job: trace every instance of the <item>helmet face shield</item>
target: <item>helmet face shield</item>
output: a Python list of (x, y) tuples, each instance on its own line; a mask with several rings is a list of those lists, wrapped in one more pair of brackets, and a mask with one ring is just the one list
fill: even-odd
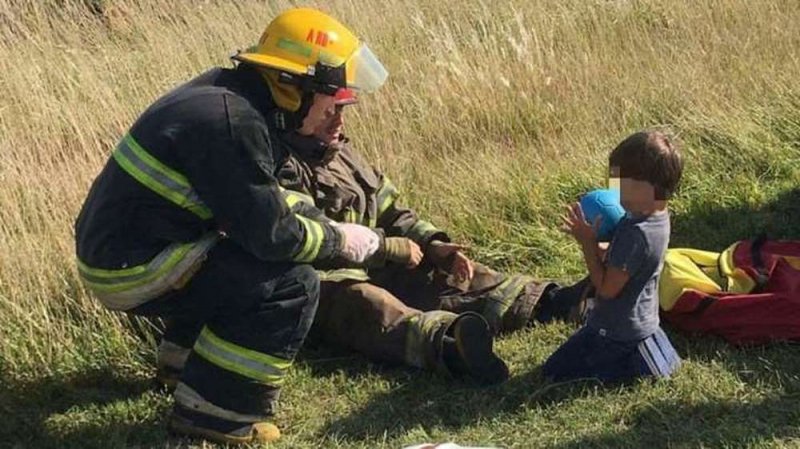
[(383, 85), (388, 75), (387, 71), (369, 47), (350, 30), (337, 20), (318, 10), (310, 8), (295, 8), (283, 12), (274, 19), (263, 32), (257, 45), (232, 57), (239, 62), (287, 73), (289, 76), (282, 80), (301, 86), (300, 81), (289, 78), (312, 78), (309, 84), (301, 85), (304, 91), (308, 90), (334, 96), (338, 88), (351, 88), (362, 93), (374, 92)]
[(366, 93), (374, 92), (384, 84), (388, 76), (388, 72), (375, 55), (366, 44), (362, 44), (348, 60), (346, 64), (347, 80), (347, 87), (353, 88)]

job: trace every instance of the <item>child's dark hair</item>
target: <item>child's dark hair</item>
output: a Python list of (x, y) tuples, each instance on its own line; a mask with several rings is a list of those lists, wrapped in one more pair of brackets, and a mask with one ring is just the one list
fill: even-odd
[(655, 188), (656, 199), (663, 200), (671, 198), (678, 189), (683, 169), (683, 160), (677, 145), (666, 133), (656, 130), (645, 130), (631, 135), (621, 142), (611, 153), (609, 157), (609, 166), (619, 170), (618, 177), (650, 182)]

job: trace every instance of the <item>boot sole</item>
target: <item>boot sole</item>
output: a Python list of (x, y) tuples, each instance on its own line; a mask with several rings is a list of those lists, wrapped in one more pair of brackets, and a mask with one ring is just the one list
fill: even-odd
[(255, 443), (269, 443), (278, 440), (280, 436), (272, 438), (259, 438), (252, 433), (246, 436), (237, 436), (194, 425), (191, 421), (180, 417), (172, 416), (168, 422), (167, 428), (169, 432), (181, 436), (195, 437), (218, 443), (239, 445)]
[(237, 437), (228, 435), (208, 429), (200, 428), (187, 423), (180, 422), (175, 418), (171, 418), (168, 424), (168, 430), (177, 435), (183, 436), (198, 437), (210, 441), (223, 444), (246, 444), (253, 441), (253, 437)]
[(462, 359), (468, 370), (468, 375), (481, 384), (488, 385), (501, 383), (509, 379), (509, 371), (506, 365), (492, 350), (493, 338), (491, 330), (485, 322), (477, 317), (463, 317), (457, 325), (454, 331), (457, 348)]

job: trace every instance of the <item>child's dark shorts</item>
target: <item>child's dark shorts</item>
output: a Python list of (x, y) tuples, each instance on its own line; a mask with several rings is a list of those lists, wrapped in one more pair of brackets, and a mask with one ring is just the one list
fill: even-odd
[(572, 336), (548, 358), (542, 369), (544, 376), (556, 381), (585, 378), (592, 378), (607, 382), (622, 382), (645, 376), (668, 377), (682, 364), (680, 358), (666, 335), (661, 328), (645, 339), (639, 341), (619, 342), (603, 336), (596, 330), (585, 326)]

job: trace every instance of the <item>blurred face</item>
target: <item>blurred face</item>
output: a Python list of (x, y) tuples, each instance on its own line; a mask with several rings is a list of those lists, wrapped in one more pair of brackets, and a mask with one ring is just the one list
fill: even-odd
[(655, 187), (651, 183), (627, 177), (621, 177), (617, 167), (612, 167), (610, 172), (609, 187), (620, 189), (620, 201), (624, 209), (629, 212), (636, 213), (644, 213), (652, 210), (656, 205)]
[(343, 104), (334, 107), (333, 111), (321, 122), (313, 132), (313, 136), (325, 144), (329, 145), (338, 141), (342, 133), (344, 122), (343, 116), (344, 108)]
[(306, 117), (304, 119), (301, 127), (297, 132), (302, 135), (311, 135), (324, 123), (328, 121), (335, 113), (336, 108), (334, 96), (317, 93), (314, 96), (313, 102)]

